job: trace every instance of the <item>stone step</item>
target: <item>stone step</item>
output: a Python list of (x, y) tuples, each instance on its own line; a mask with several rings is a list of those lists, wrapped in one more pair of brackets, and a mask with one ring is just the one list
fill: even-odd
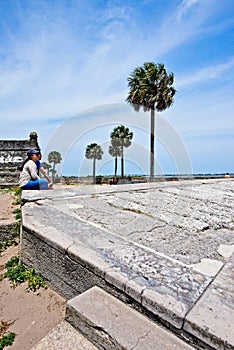
[(71, 325), (67, 321), (62, 321), (42, 339), (39, 343), (34, 346), (31, 350), (97, 350), (97, 347), (90, 342), (79, 332)]
[(69, 300), (67, 304), (66, 316), (66, 320), (85, 335), (88, 339), (100, 349), (111, 350), (128, 350), (132, 349), (137, 350), (191, 350), (195, 348), (188, 344), (157, 324), (145, 317), (145, 316), (101, 289), (95, 286), (83, 293)]

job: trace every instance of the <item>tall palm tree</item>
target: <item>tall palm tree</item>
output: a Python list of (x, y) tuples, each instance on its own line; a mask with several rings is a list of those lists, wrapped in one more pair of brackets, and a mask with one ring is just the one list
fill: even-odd
[(117, 173), (118, 157), (122, 156), (121, 155), (121, 149), (120, 140), (116, 138), (112, 138), (111, 141), (111, 145), (109, 147), (109, 154), (114, 157), (115, 157), (115, 166), (114, 175), (114, 179), (116, 182)]
[(52, 177), (53, 182), (54, 180), (55, 175), (56, 171), (55, 168), (56, 164), (59, 164), (60, 163), (62, 159), (61, 154), (57, 151), (51, 151), (48, 155), (48, 161), (49, 163), (53, 163), (53, 168), (51, 169)]
[(96, 143), (92, 143), (86, 147), (85, 157), (88, 159), (93, 159), (93, 184), (95, 184), (96, 172), (96, 160), (100, 160), (102, 159), (103, 151), (101, 147), (101, 146)]
[(128, 78), (128, 82), (129, 92), (126, 101), (131, 104), (136, 111), (139, 111), (142, 106), (144, 111), (151, 111), (151, 125), (150, 148), (150, 180), (153, 181), (154, 177), (154, 144), (155, 122), (155, 111), (162, 111), (170, 107), (174, 102), (173, 98), (176, 92), (175, 88), (173, 86), (174, 76), (172, 72), (168, 74), (163, 64), (156, 64), (152, 62), (145, 62), (142, 67), (137, 67)]
[(122, 125), (117, 126), (119, 127), (114, 128), (111, 134), (111, 139), (115, 139), (119, 140), (120, 144), (121, 160), (121, 178), (124, 178), (124, 147), (128, 147), (131, 145), (131, 141), (133, 137), (133, 132), (129, 132), (129, 128), (126, 127)]

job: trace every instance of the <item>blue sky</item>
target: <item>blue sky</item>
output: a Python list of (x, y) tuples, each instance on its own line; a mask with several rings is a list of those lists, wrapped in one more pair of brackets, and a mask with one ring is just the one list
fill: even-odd
[[(59, 170), (65, 174), (91, 174), (91, 162), (84, 158), (85, 147), (92, 142), (100, 142), (105, 152), (105, 160), (98, 165), (98, 173), (108, 173), (113, 171), (113, 161), (108, 155), (109, 135), (113, 127), (121, 123), (130, 127), (134, 134), (133, 145), (126, 150), (126, 173), (138, 172), (147, 173), (148, 159), (145, 154), (149, 144), (149, 114), (134, 112), (131, 107), (125, 104), (125, 99), (128, 92), (127, 78), (133, 69), (147, 61), (165, 64), (167, 71), (174, 73), (177, 92), (173, 106), (166, 111), (160, 113), (159, 122), (167, 130), (174, 130), (172, 139), (169, 132), (167, 136), (157, 136), (157, 173), (175, 173), (181, 171), (181, 158), (189, 160), (194, 173), (217, 173), (234, 172), (234, 81), (234, 42), (233, 38), (234, 18), (234, 0), (158, 0), (126, 1), (45, 0), (0, 0), (0, 114), (1, 122), (0, 139), (26, 139), (31, 131), (37, 131), (45, 159), (48, 151), (55, 148), (62, 153), (63, 161)], [(185, 148), (180, 155), (173, 153), (171, 139), (180, 150), (182, 142)], [(87, 111), (92, 111), (92, 115), (87, 119)], [(91, 132), (91, 125), (96, 126)]]

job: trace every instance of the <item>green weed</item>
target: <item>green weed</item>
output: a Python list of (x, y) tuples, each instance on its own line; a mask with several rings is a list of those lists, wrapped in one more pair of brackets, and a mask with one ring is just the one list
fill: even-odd
[(46, 284), (44, 280), (41, 276), (36, 274), (34, 268), (27, 269), (19, 262), (19, 258), (16, 256), (14, 256), (7, 262), (5, 266), (7, 268), (7, 272), (3, 276), (9, 279), (15, 288), (17, 285), (26, 281), (28, 282), (28, 290), (35, 291), (40, 288), (47, 288)]
[(15, 219), (17, 220), (21, 219), (21, 209), (20, 208), (16, 208), (13, 212), (15, 215)]
[(45, 288), (47, 287), (45, 282), (43, 278), (39, 275), (36, 274), (34, 268), (31, 268), (25, 271), (25, 277), (28, 283), (28, 289), (34, 291), (35, 291), (40, 288)]
[(14, 203), (14, 205), (20, 205), (21, 203), (21, 199), (19, 198), (17, 198)]
[(19, 187), (15, 187), (17, 188), (14, 188), (14, 192), (15, 196), (21, 197), (22, 191), (23, 190)]
[(0, 350), (7, 346), (8, 346), (12, 345), (13, 342), (15, 337), (15, 334), (13, 333), (6, 334), (7, 331), (10, 326), (11, 322), (10, 324), (8, 321), (1, 320), (3, 321), (0, 321)]
[(15, 333), (9, 333), (9, 334), (2, 336), (2, 338), (0, 340), (0, 350), (4, 349), (4, 347), (7, 347), (12, 345), (14, 341), (15, 337)]

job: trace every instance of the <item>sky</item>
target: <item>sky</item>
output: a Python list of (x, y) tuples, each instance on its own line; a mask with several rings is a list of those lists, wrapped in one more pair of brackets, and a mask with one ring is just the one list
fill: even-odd
[(100, 144), (104, 152), (103, 160), (97, 162), (97, 174), (113, 174), (114, 160), (108, 153), (110, 134), (114, 127), (123, 124), (133, 132), (132, 145), (125, 150), (125, 174), (149, 174), (149, 145), (150, 113), (137, 112), (125, 102), (128, 92), (127, 78), (135, 68), (146, 62), (163, 63), (168, 72), (174, 72), (174, 86), (177, 90), (173, 105), (156, 116), (156, 174), (199, 173), (234, 173), (234, 34), (234, 0), (89, 0), (0, 0), (0, 139), (27, 139), (31, 131), (37, 131), (43, 154), (43, 160), (47, 161), (47, 153), (54, 149), (61, 153), (63, 160), (58, 169), (63, 175), (92, 175), (92, 161), (85, 158), (86, 145), (95, 142)]

